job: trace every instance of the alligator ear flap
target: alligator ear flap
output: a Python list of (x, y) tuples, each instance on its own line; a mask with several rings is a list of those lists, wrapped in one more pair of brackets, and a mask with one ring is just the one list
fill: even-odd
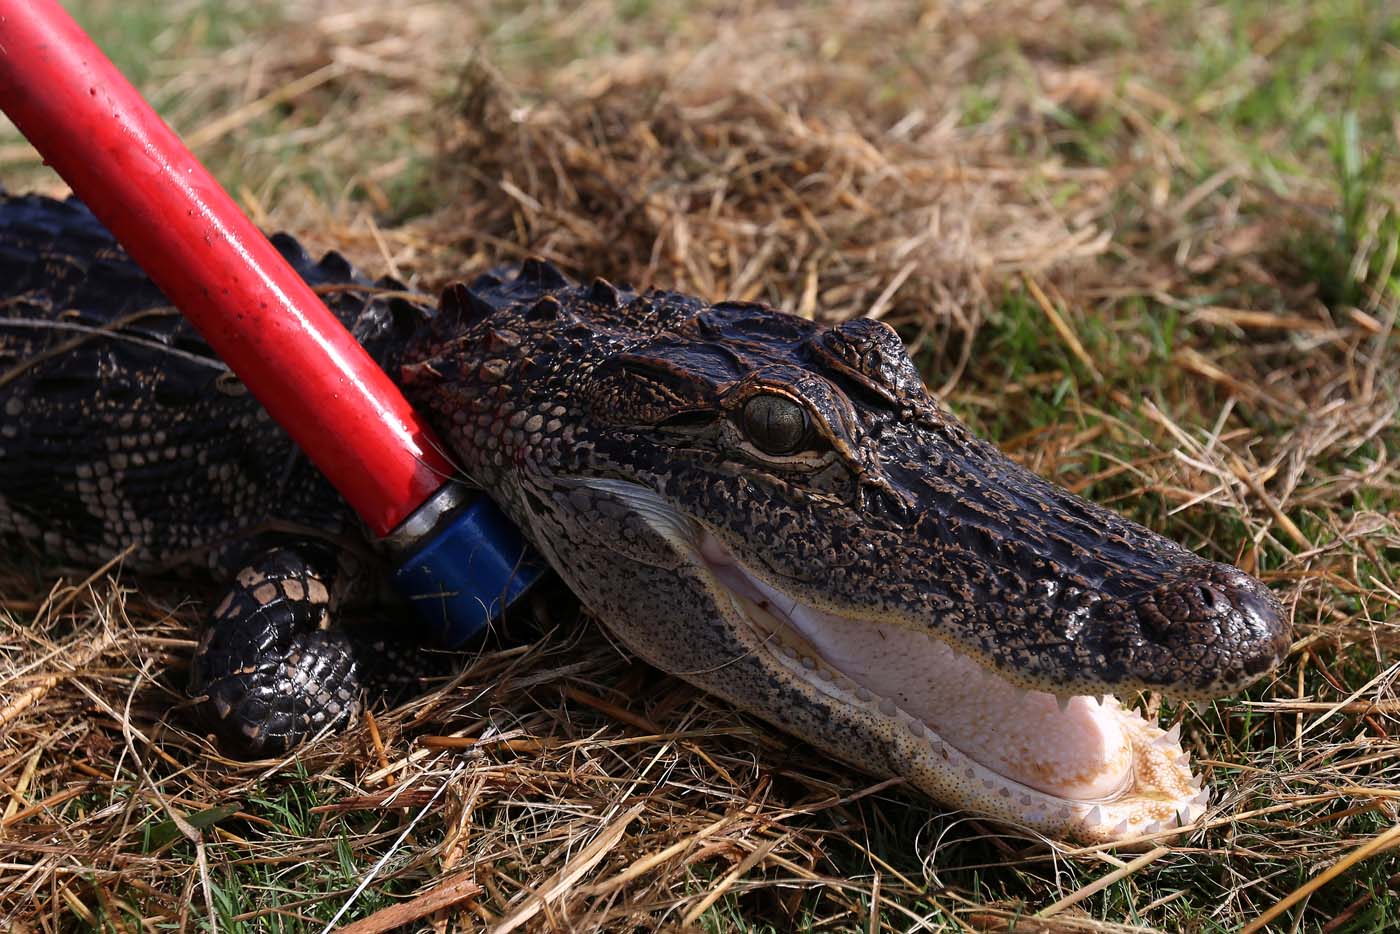
[(588, 293), (588, 299), (592, 304), (610, 310), (620, 307), (620, 295), (618, 289), (605, 279), (600, 277), (594, 279)]
[(442, 333), (456, 333), (483, 320), (494, 312), (494, 307), (483, 299), (464, 283), (458, 282), (447, 286), (440, 297), (438, 314), (435, 319), (435, 328)]
[(543, 290), (554, 290), (568, 287), (571, 283), (555, 265), (538, 257), (533, 256), (526, 259), (522, 264), (518, 278), (519, 280), (535, 286)]
[(585, 406), (600, 423), (633, 427), (663, 424), (679, 427), (682, 423), (697, 424), (703, 420), (713, 421), (720, 412), (716, 388), (704, 377), (667, 364), (652, 356), (624, 353), (607, 358), (594, 369), (582, 391)]

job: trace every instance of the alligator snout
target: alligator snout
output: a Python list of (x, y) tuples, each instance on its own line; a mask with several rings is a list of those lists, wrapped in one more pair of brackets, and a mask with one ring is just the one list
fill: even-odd
[(1169, 670), (1178, 692), (1184, 684), (1204, 693), (1215, 694), (1242, 686), (1280, 663), (1290, 643), (1282, 606), (1261, 582), (1232, 566), (1204, 563), (1138, 597), (1133, 607), (1142, 639), (1141, 645), (1125, 647), (1139, 656), (1137, 670)]

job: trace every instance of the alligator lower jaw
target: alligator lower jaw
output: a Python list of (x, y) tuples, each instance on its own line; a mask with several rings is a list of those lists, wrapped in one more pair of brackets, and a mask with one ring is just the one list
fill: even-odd
[(1209, 800), (1179, 743), (1179, 727), (1166, 732), (1111, 697), (1061, 696), (1020, 688), (932, 636), (878, 621), (853, 619), (820, 612), (758, 580), (707, 534), (699, 550), (701, 559), (780, 672), (814, 690), (822, 702), (883, 740), (895, 771), (942, 803), (1018, 824), (1053, 837), (1069, 837), (1088, 843), (1124, 843), (1191, 823), (1205, 811)]

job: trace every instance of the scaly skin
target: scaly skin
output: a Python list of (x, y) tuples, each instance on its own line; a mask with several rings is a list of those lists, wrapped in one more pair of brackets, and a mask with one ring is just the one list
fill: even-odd
[(451, 445), (466, 473), (503, 506), (584, 602), (636, 654), (872, 773), (903, 776), (946, 804), (992, 815), (1056, 836), (1116, 841), (1197, 817), (1206, 800), (1175, 737), (1097, 696), (1146, 688), (1188, 699), (1235, 693), (1276, 665), (1287, 651), (1289, 627), (1269, 590), (1239, 570), (1206, 561), (1133, 523), (1047, 483), (972, 436), (928, 395), (897, 336), (881, 323), (858, 319), (831, 329), (751, 303), (708, 304), (682, 295), (574, 285), (546, 263), (531, 262), (506, 281), (492, 276), (449, 288), (436, 315), (379, 356)]
[[(1074, 772), (1044, 756), (1011, 770), (969, 756), (922, 707), (923, 685), (882, 682), (880, 668), (912, 655), (941, 665), (949, 647), (966, 656), (956, 670), (974, 683), (984, 669), (1017, 686), (1062, 697), (1151, 689), (1188, 699), (1234, 693), (1276, 665), (1288, 647), (1288, 628), (1270, 591), (1236, 568), (1219, 565), (1048, 483), (975, 438), (930, 397), (893, 330), (862, 319), (828, 328), (751, 303), (707, 304), (682, 295), (572, 286), (548, 266), (529, 263), (515, 281), (488, 278), (447, 291), (439, 321), (410, 345), (402, 380), (409, 398), (440, 425), (468, 473), (496, 497), (579, 595), (635, 653), (871, 772), (903, 776), (944, 802), (1017, 821), (1051, 834), (1101, 840), (1161, 829), (1200, 814), (1205, 800), (1175, 737), (1108, 702), (1103, 709), (1132, 744), (1113, 788), (1071, 798), (1044, 792)], [(1028, 715), (1055, 730), (1056, 702), (1030, 695)], [(785, 610), (794, 602), (836, 617), (798, 628)], [(762, 450), (776, 433), (763, 427), (797, 414), (800, 431), (781, 435), (778, 455)], [(898, 649), (861, 664), (861, 626), (870, 647), (900, 640)], [(948, 731), (969, 734), (970, 712)], [(820, 642), (839, 626), (851, 635)], [(1069, 713), (1086, 715), (1081, 697)]]

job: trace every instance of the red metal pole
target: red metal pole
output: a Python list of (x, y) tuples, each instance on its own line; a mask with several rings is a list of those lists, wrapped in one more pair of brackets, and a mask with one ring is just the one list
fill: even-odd
[(174, 134), (55, 0), (0, 0), (0, 107), (195, 326), (379, 537), (388, 534), (454, 473), (439, 444), (391, 382)]

